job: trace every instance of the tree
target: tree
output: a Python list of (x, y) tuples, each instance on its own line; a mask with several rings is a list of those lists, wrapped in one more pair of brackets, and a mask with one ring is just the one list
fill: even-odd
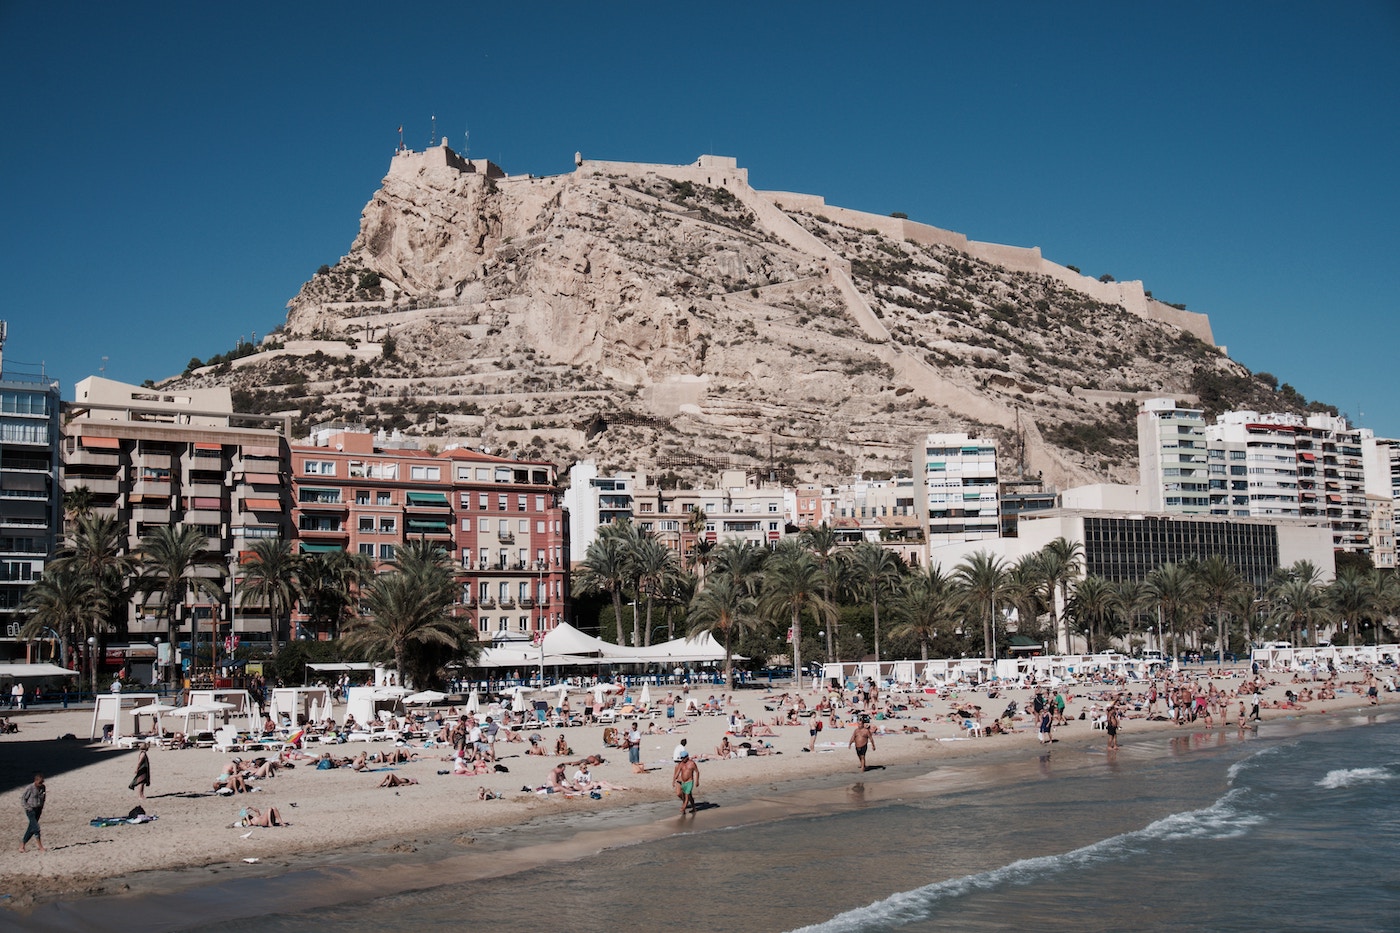
[(996, 603), (1007, 596), (1008, 586), (1007, 567), (1001, 558), (979, 550), (965, 558), (955, 570), (955, 578), (965, 594), (966, 601), (983, 624), (985, 656), (995, 658), (994, 628), (996, 613)]
[(627, 579), (629, 558), (624, 543), (615, 536), (600, 534), (587, 548), (576, 577), (578, 592), (583, 595), (605, 592), (611, 596), (618, 633), (619, 644), (623, 641), (622, 591)]
[(1172, 653), (1175, 658), (1179, 648), (1178, 633), (1185, 615), (1200, 599), (1200, 587), (1195, 575), (1184, 564), (1169, 562), (1148, 574), (1147, 585), (1148, 593), (1158, 606), (1161, 618), (1167, 625), (1172, 637)]
[[(832, 603), (833, 591), (838, 590), (841, 565), (838, 539), (828, 523), (824, 522), (818, 526), (805, 528), (798, 539), (813, 555), (823, 576), (823, 598)], [(835, 648), (838, 644), (839, 616), (833, 616), (831, 623), (826, 629), (826, 643), (827, 659), (840, 660)]]
[(1354, 565), (1339, 569), (1333, 581), (1326, 589), (1326, 602), (1347, 630), (1349, 647), (1355, 647), (1356, 631), (1363, 617), (1374, 605), (1374, 591), (1372, 574)]
[(632, 564), (634, 568), (638, 595), (645, 605), (644, 645), (650, 646), (654, 603), (661, 599), (666, 591), (673, 586), (680, 569), (674, 553), (649, 534), (643, 534), (637, 541), (632, 558)]
[(63, 499), (63, 508), (66, 517), (79, 519), (90, 515), (93, 507), (94, 496), (90, 487), (83, 485), (77, 485), (64, 492)]
[(1214, 614), (1216, 626), (1217, 648), (1217, 662), (1223, 665), (1228, 640), (1225, 621), (1227, 604), (1233, 594), (1246, 586), (1245, 582), (1237, 569), (1221, 556), (1213, 553), (1196, 567), (1196, 575), (1203, 598)]
[[(70, 569), (92, 583), (102, 595), (90, 603), (92, 617), (84, 636), (99, 640), (106, 631), (113, 608), (124, 603), (128, 592), (128, 582), (136, 566), (133, 558), (124, 551), (125, 537), (121, 525), (113, 518), (89, 512), (79, 517), (66, 545), (56, 553), (48, 568), (56, 572)], [(89, 650), (89, 661), (95, 683), (97, 663)]]
[(1107, 625), (1108, 621), (1119, 606), (1119, 595), (1114, 585), (1102, 577), (1090, 575), (1076, 585), (1067, 604), (1068, 611), (1080, 624), (1085, 632), (1089, 653), (1102, 649), (1097, 636)]
[[(90, 577), (71, 564), (57, 567), (50, 566), (39, 580), (26, 590), (21, 607), (30, 617), (20, 632), (20, 637), (27, 639), (41, 638), (49, 629), (58, 634), (60, 643), (59, 664), (66, 667), (68, 646), (84, 644), (94, 620), (102, 615), (105, 595), (101, 587)], [(91, 667), (93, 691), (95, 695), (97, 667), (94, 663)]]
[(1134, 624), (1142, 610), (1152, 605), (1152, 599), (1145, 581), (1125, 580), (1114, 584), (1117, 594), (1117, 611), (1122, 614), (1126, 630), (1126, 648), (1130, 653), (1133, 649)]
[(1049, 594), (1052, 619), (1060, 652), (1069, 652), (1068, 631), (1062, 625), (1064, 608), (1068, 601), (1070, 581), (1079, 575), (1083, 562), (1083, 544), (1077, 541), (1072, 542), (1063, 537), (1057, 537), (1040, 550), (1039, 563)]
[(688, 614), (691, 635), (718, 632), (725, 649), (725, 673), (727, 689), (732, 690), (734, 685), (733, 670), (733, 642), (735, 634), (755, 627), (757, 623), (755, 615), (757, 606), (755, 598), (747, 592), (745, 587), (728, 574), (715, 573), (710, 576), (704, 589), (697, 592), (690, 605)]
[(869, 542), (862, 542), (847, 553), (844, 576), (847, 590), (857, 599), (869, 601), (872, 609), (874, 632), (874, 652), (877, 665), (881, 658), (879, 605), (881, 596), (892, 593), (901, 575), (904, 564), (894, 553), (879, 545)]
[(356, 596), (361, 586), (372, 574), (372, 562), (368, 556), (344, 551), (301, 554), (298, 575), (300, 605), (310, 624), (317, 631), (327, 631), (332, 639), (340, 638), (342, 629), (357, 604)]
[(1299, 575), (1285, 581), (1276, 589), (1272, 600), (1276, 616), (1285, 626), (1290, 636), (1291, 643), (1296, 647), (1301, 645), (1306, 632), (1311, 628), (1315, 636), (1316, 624), (1325, 614), (1325, 602), (1320, 588), (1307, 577)]
[(893, 613), (900, 623), (891, 630), (890, 635), (898, 637), (912, 637), (919, 641), (921, 660), (928, 661), (930, 644), (937, 638), (950, 635), (957, 624), (964, 597), (955, 578), (938, 565), (929, 565), (920, 572), (915, 573), (904, 580), (892, 604)]
[(239, 603), (245, 607), (252, 603), (267, 607), (271, 625), (271, 653), (274, 658), (279, 650), (279, 636), (284, 618), (290, 621), (290, 613), (300, 594), (300, 579), (301, 562), (289, 543), (278, 539), (262, 539), (254, 542), (250, 552), (241, 562), (243, 579), (239, 594)]
[(763, 615), (780, 623), (786, 621), (790, 627), (794, 678), (800, 689), (802, 682), (802, 665), (801, 644), (803, 615), (809, 612), (817, 625), (835, 618), (835, 608), (823, 594), (824, 578), (816, 558), (795, 541), (782, 541), (768, 559), (759, 608)]
[(345, 640), (347, 649), (364, 652), (370, 658), (391, 658), (403, 684), (424, 684), (436, 668), (423, 663), (435, 647), (458, 653), (470, 645), (470, 634), (450, 612), (452, 601), (450, 589), (444, 589), (435, 572), (419, 567), (414, 569), (394, 569), (374, 577), (365, 589), (366, 616), (354, 620), (347, 626)]
[(207, 555), (208, 538), (202, 531), (192, 526), (160, 526), (141, 540), (139, 553), (140, 569), (136, 587), (145, 593), (144, 600), (157, 599), (160, 614), (164, 616), (172, 650), (176, 642), (177, 610), (191, 594), (197, 599), (203, 594), (216, 602), (223, 594), (223, 587), (217, 578), (199, 575), (199, 569), (219, 567)]

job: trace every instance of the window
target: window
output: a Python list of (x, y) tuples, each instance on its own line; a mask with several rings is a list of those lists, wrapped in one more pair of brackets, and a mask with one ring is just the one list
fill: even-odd
[(545, 510), (544, 500), (544, 496), (537, 495), (535, 498), (535, 511), (542, 512)]
[[(463, 567), (470, 568), (472, 560), (472, 548), (463, 548), (461, 551), (461, 559)], [(469, 598), (469, 592), (468, 594), (466, 598)]]
[(478, 509), (484, 511), (489, 508), (489, 495), (484, 492), (478, 493)]
[(497, 506), (499, 511), (508, 511), (508, 496), (505, 494), (498, 494), (498, 504)]
[(518, 519), (518, 531), (522, 534), (529, 534), (529, 519)]
[(524, 632), (528, 631), (529, 620), (527, 616), (521, 616), (518, 620), (518, 625), (519, 631)]
[(509, 583), (504, 581), (499, 583), (498, 589), (499, 591), (499, 598), (501, 602), (505, 602), (509, 600)]
[(381, 506), (388, 506), (392, 504), (390, 492), (378, 492), (376, 498), (376, 505)]
[(418, 465), (411, 465), (410, 470), (410, 476), (411, 480), (431, 480), (435, 481), (440, 479), (440, 467), (436, 466)]
[(479, 601), (483, 603), (489, 601), (489, 584), (486, 582), (479, 582)]
[(478, 467), (475, 472), (475, 477), (477, 481), (490, 481), (491, 475), (489, 468)]
[(490, 632), (490, 621), (489, 617), (482, 616), (479, 621), (479, 631), (485, 633)]
[(359, 554), (372, 558), (374, 553), (374, 544), (370, 543), (362, 543), (358, 545), (358, 550)]
[(521, 602), (529, 599), (529, 590), (530, 584), (527, 582), (520, 582), (518, 585), (518, 597)]
[(470, 518), (463, 518), (461, 522), (461, 530), (464, 532), (469, 532), (473, 529), (471, 527), (472, 521)]
[(370, 493), (368, 491), (358, 490), (355, 494), (355, 505), (368, 506), (371, 501)]
[(374, 533), (374, 517), (360, 517), (358, 520), (358, 531), (362, 533)]
[(313, 475), (332, 476), (336, 474), (336, 464), (332, 461), (320, 461), (306, 460), (304, 467), (304, 471), (305, 475)]
[(481, 518), (478, 522), (479, 530), (484, 533), (488, 533), (491, 529), (491, 519), (487, 518)]
[(517, 497), (517, 511), (522, 512), (526, 511), (527, 507), (527, 496), (523, 494), (519, 494)]
[(541, 534), (545, 532), (545, 520), (537, 520), (535, 529), (536, 533), (541, 533)]
[(458, 481), (469, 481), (471, 477), (471, 470), (469, 467), (458, 465), (456, 469), (455, 476)]
[(379, 559), (385, 561), (390, 561), (394, 559), (396, 550), (394, 544), (381, 544), (379, 547)]
[(379, 522), (379, 533), (384, 534), (394, 534), (396, 531), (396, 518), (381, 518)]

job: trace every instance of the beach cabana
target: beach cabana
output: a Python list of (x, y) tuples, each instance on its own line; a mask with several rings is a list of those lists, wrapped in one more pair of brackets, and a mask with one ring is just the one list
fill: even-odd
[(297, 687), (293, 688), (274, 688), (271, 693), (268, 715), (277, 722), (286, 717), (294, 725), (318, 721), (331, 714), (332, 698), (330, 689), (325, 687)]

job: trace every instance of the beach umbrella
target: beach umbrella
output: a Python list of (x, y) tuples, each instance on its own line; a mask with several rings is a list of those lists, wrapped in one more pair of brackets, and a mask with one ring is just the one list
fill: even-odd
[(477, 691), (474, 687), (469, 694), (465, 706), (466, 713), (476, 713), (479, 709), (480, 703)]
[(427, 690), (404, 697), (404, 703), (412, 705), (429, 705), (438, 703), (446, 698), (446, 694), (438, 691), (430, 690)]
[(640, 696), (640, 705), (645, 708), (649, 708), (651, 704), (651, 694), (649, 684), (644, 684)]

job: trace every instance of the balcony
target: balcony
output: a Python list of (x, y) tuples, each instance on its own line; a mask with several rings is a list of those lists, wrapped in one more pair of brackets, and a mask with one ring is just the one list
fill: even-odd
[(498, 532), (498, 539), (501, 544), (513, 544), (515, 541), (515, 534), (512, 532), (507, 530)]
[(514, 599), (510, 597), (507, 597), (500, 600), (499, 605), (501, 609), (511, 609), (515, 608), (516, 604)]
[(527, 610), (535, 607), (535, 601), (532, 598), (526, 597), (519, 599), (519, 607)]
[(495, 600), (490, 596), (479, 601), (478, 606), (482, 609), (494, 609), (496, 605)]

